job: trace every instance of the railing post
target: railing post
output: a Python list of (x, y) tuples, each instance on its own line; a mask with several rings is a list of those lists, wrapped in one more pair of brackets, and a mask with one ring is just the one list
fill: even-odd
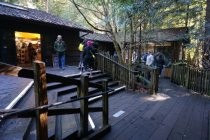
[(152, 86), (150, 94), (151, 92), (151, 94), (155, 94), (158, 90), (159, 82), (159, 69), (158, 68), (154, 68), (151, 72), (151, 78)]
[[(80, 137), (84, 137), (87, 136), (88, 132), (88, 99), (82, 99), (84, 100), (80, 100)], [(84, 75), (82, 75), (81, 78), (81, 89), (79, 90), (80, 92), (80, 97), (84, 97), (88, 95), (88, 76)]]
[(135, 75), (136, 74), (132, 73), (132, 87), (135, 92), (135, 84), (136, 78), (135, 80)]
[[(33, 66), (34, 64), (34, 81), (35, 99), (35, 105), (36, 107), (49, 104), (48, 103), (47, 95), (46, 80), (46, 76), (45, 63), (44, 63), (40, 61), (34, 61)], [(48, 121), (48, 109), (44, 109), (42, 110), (37, 110), (36, 113), (36, 135), (37, 133), (36, 139), (39, 140), (43, 140), (48, 139), (48, 125), (47, 127)]]
[[(105, 57), (103, 57), (102, 60), (102, 72), (105, 72)], [(105, 53), (102, 54), (105, 55)]]
[(105, 92), (105, 95), (104, 93), (102, 97), (102, 101), (103, 107), (102, 105), (103, 111), (103, 126), (104, 128), (107, 124), (108, 126), (109, 121), (108, 123), (108, 112), (109, 112), (108, 108), (109, 110), (108, 106), (109, 108), (108, 103), (108, 91), (107, 93), (108, 81), (106, 80), (104, 80), (102, 84), (103, 84), (103, 92)]
[(185, 81), (185, 86), (188, 90), (189, 88), (189, 81), (190, 73), (190, 69), (187, 65), (186, 67), (187, 71)]
[(160, 73), (159, 70), (160, 72), (159, 68), (156, 68), (155, 71), (155, 94), (158, 90), (159, 84), (159, 77)]
[(210, 71), (207, 71), (207, 81), (208, 79), (207, 88), (208, 88), (207, 91), (207, 95), (209, 95), (210, 97), (210, 86), (209, 88), (210, 82)]
[(112, 76), (115, 81), (116, 77), (115, 75), (116, 73), (115, 64), (116, 63), (112, 62)]

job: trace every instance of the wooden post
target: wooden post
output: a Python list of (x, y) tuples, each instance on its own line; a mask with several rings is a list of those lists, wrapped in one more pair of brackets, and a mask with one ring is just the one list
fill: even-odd
[(112, 76), (115, 81), (116, 79), (116, 71), (115, 66), (116, 64), (112, 62)]
[(160, 72), (159, 74), (159, 68), (157, 69), (155, 69), (155, 92), (159, 91), (158, 90), (159, 84), (159, 76)]
[(174, 67), (176, 66), (172, 65), (171, 72), (171, 79), (170, 77), (171, 82), (174, 82)]
[[(34, 61), (34, 81), (35, 99), (35, 105), (36, 107), (49, 104), (48, 103), (47, 95), (46, 80), (46, 76), (45, 63), (44, 63), (40, 61)], [(43, 140), (48, 139), (48, 125), (47, 127), (48, 121), (48, 109), (44, 109), (42, 110), (37, 110), (36, 113), (36, 131), (37, 135), (36, 139), (39, 140)]]
[(151, 92), (149, 93), (154, 94), (158, 91), (159, 81), (159, 70), (160, 69), (156, 68), (152, 70), (151, 73), (151, 79), (152, 85)]
[[(105, 57), (103, 55), (102, 62), (102, 72), (105, 72)], [(105, 53), (102, 54), (105, 55)]]
[(126, 70), (127, 76), (126, 80), (128, 83), (129, 88), (131, 89), (132, 87), (131, 88), (131, 83), (130, 70), (130, 66), (128, 66), (128, 70)]
[(210, 71), (207, 71), (207, 81), (208, 79), (207, 88), (207, 95), (209, 95), (210, 97), (210, 85), (209, 87), (210, 83)]
[(102, 101), (103, 107), (102, 105), (103, 111), (103, 115), (102, 113), (103, 117), (103, 126), (104, 128), (107, 124), (108, 126), (109, 121), (108, 123), (108, 116), (109, 118), (108, 113), (109, 113), (108, 106), (109, 108), (108, 103), (108, 91), (107, 93), (108, 82), (109, 81), (105, 80), (103, 82), (103, 92), (105, 92), (105, 95), (104, 93), (102, 97)]
[(132, 88), (134, 92), (135, 90), (135, 81), (136, 81), (134, 73), (131, 73), (132, 81)]
[[(84, 100), (80, 100), (80, 137), (84, 137), (87, 136), (88, 132), (88, 99), (82, 99)], [(82, 75), (81, 78), (81, 88), (80, 97), (84, 97), (88, 95), (88, 76), (84, 75), (86, 76)]]
[(189, 80), (190, 72), (190, 68), (188, 67), (186, 67), (187, 71), (185, 79), (185, 86), (188, 90), (189, 88)]

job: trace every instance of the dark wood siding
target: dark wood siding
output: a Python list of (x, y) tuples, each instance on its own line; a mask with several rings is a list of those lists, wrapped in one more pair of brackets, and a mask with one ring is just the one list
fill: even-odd
[[(0, 60), (6, 62), (10, 64), (16, 64), (16, 57), (15, 36), (15, 31), (25, 32), (38, 33), (41, 35), (41, 41), (42, 57), (42, 61), (44, 61), (45, 62), (47, 66), (52, 66), (52, 55), (54, 52), (53, 46), (58, 34), (62, 35), (63, 39), (66, 43), (67, 47), (66, 56), (66, 65), (76, 65), (79, 61), (79, 52), (77, 49), (77, 47), (79, 43), (79, 30), (66, 28), (65, 27), (45, 24), (36, 24), (30, 21), (22, 20), (18, 19), (10, 19), (2, 17), (0, 17), (0, 43), (1, 53)], [(8, 47), (7, 51), (3, 51), (3, 47), (5, 43)]]
[(13, 30), (7, 29), (3, 29), (5, 28), (0, 27), (0, 61), (7, 63), (16, 65), (16, 53), (15, 40), (15, 36)]
[(97, 44), (99, 50), (101, 50), (107, 52), (109, 52), (112, 56), (114, 53), (115, 49), (113, 43), (109, 42), (98, 42), (98, 46)]

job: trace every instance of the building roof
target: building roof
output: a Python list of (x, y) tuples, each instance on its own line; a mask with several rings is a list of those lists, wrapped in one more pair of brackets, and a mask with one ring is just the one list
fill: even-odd
[(40, 10), (32, 9), (15, 5), (7, 3), (1, 2), (0, 3), (0, 18), (3, 17), (5, 17), (19, 19), (31, 21), (38, 23), (42, 23), (54, 25), (61, 26), (68, 28), (76, 29), (84, 31), (91, 31), (87, 29), (78, 24), (72, 22), (61, 18), (59, 17), (48, 13)]
[[(175, 41), (184, 40), (188, 41), (189, 37), (188, 36), (188, 28), (186, 27), (178, 27), (176, 28), (158, 29), (150, 32), (144, 33), (142, 35), (142, 41), (145, 42), (170, 42)], [(85, 38), (83, 39), (88, 39), (97, 41), (106, 42), (113, 42), (110, 36), (107, 34), (92, 33), (80, 32), (80, 37)], [(126, 42), (130, 42), (130, 35), (127, 35)], [(118, 36), (122, 39), (125, 37), (120, 36), (124, 34), (122, 34)], [(139, 40), (139, 38), (136, 39)], [(138, 34), (137, 37), (139, 36)]]
[[(150, 31), (151, 32), (146, 31), (144, 32), (143, 30), (141, 37), (142, 37), (141, 39), (142, 43), (152, 42), (156, 43), (155, 42), (159, 43), (164, 42), (180, 41), (184, 41), (188, 42), (189, 40), (188, 28), (186, 27), (178, 27), (176, 28), (159, 29), (158, 29)], [(124, 34), (122, 33), (120, 34), (119, 32), (118, 39), (121, 39), (121, 41), (124, 41)], [(129, 33), (127, 33), (126, 38), (126, 42), (129, 43), (131, 39)], [(139, 38), (139, 32), (137, 32), (136, 37), (136, 38), (137, 43), (140, 39)]]
[(189, 38), (188, 35), (188, 28), (186, 27), (178, 27), (180, 28), (175, 28), (161, 29), (150, 32), (144, 35), (144, 39), (150, 41), (160, 42), (169, 41), (169, 42), (172, 41), (184, 40)]
[(80, 37), (84, 39), (88, 39), (102, 42), (111, 42), (109, 43), (113, 42), (110, 36), (107, 34), (92, 33), (90, 33), (80, 32)]

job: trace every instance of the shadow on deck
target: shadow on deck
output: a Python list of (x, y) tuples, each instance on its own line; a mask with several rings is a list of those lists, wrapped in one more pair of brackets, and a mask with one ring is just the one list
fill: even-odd
[[(109, 115), (109, 119), (111, 126), (111, 131), (101, 139), (106, 140), (114, 139), (117, 140), (145, 140), (149, 139), (154, 140), (164, 140), (168, 139), (172, 140), (183, 139), (195, 140), (208, 139), (208, 115), (210, 108), (210, 102), (209, 97), (205, 97), (188, 91), (188, 90), (176, 85), (171, 83), (169, 79), (161, 79), (160, 81), (159, 90), (158, 94), (151, 96), (147, 94), (138, 93), (131, 91), (125, 91), (110, 97), (109, 102), (109, 106), (110, 110)], [(93, 116), (93, 120), (97, 120), (100, 114)]]

